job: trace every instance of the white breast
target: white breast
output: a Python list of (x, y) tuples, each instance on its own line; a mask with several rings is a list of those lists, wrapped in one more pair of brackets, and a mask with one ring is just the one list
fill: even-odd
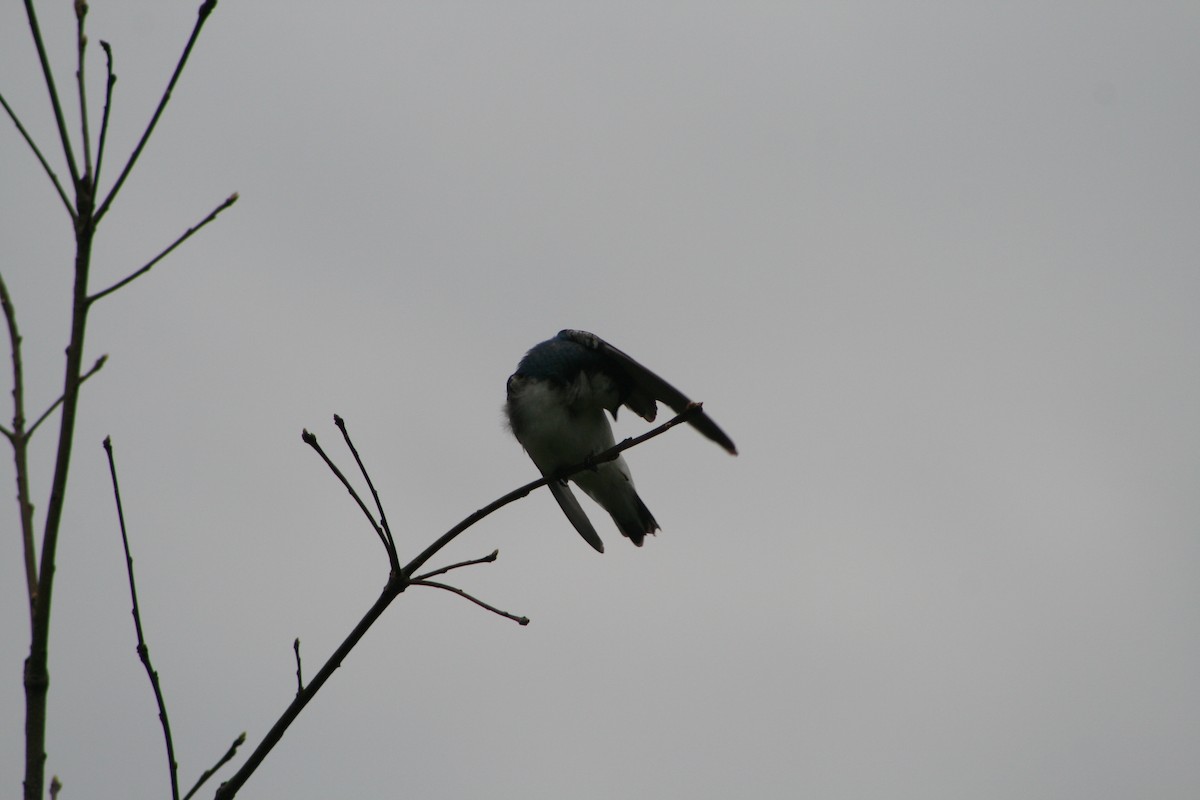
[(508, 408), (514, 433), (533, 461), (545, 475), (562, 467), (581, 462), (586, 458), (612, 446), (614, 439), (609, 421), (604, 415), (604, 406), (612, 403), (615, 390), (610, 381), (602, 376), (591, 378), (582, 372), (577, 382), (562, 388), (549, 382), (526, 379), (515, 379), (510, 388), (511, 397)]

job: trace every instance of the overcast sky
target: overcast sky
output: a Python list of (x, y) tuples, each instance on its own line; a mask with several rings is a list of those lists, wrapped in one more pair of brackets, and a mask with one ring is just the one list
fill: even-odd
[[(830, 3), (299, 3), (222, 1), (207, 26), (163, 121), (96, 240), (95, 288), (126, 276), (235, 190), (242, 200), (148, 275), (94, 307), (85, 359), (111, 358), (85, 389), (55, 584), (48, 765), (69, 798), (168, 795), (154, 699), (137, 659), (120, 541), (101, 440), (115, 443), (146, 631), (172, 719), (182, 782), (189, 786), (242, 729), (257, 743), (295, 693), (294, 637), (310, 676), (378, 595), (388, 572), (382, 549), (345, 492), (299, 437), (307, 426), (348, 469), (331, 415), (343, 414), (380, 491), (403, 552), (411, 556), (464, 516), (537, 474), (500, 419), (505, 380), (527, 348), (568, 326), (597, 332), (700, 401), (740, 446), (737, 459), (685, 428), (626, 454), (642, 496), (663, 530), (637, 550), (588, 504), (608, 552), (593, 553), (543, 490), (476, 526), (432, 565), (500, 552), (500, 561), (455, 574), (461, 588), (533, 622), (524, 629), (442, 591), (410, 589), (373, 628), (242, 792), (244, 797), (600, 798), (1193, 798), (1200, 795), (1200, 94), (1200, 3), (1186, 2)], [(0, 119), (0, 263), (23, 327), (30, 413), (59, 393), (72, 259), (70, 220), (10, 122)], [(96, 131), (106, 39), (119, 73), (105, 173), (111, 181), (150, 114), (190, 29), (198, 2), (96, 1), (88, 17)], [(0, 784), (17, 794), (23, 763), (21, 670), (29, 640), (10, 458), (3, 457), (0, 494)], [(20, 3), (0, 7), (0, 89), (50, 155), (55, 132)], [(39, 5), (60, 89), (69, 94), (73, 72), (69, 3)], [(35, 438), (37, 520), (43, 522), (57, 418)], [(631, 413), (617, 435), (646, 430)]]

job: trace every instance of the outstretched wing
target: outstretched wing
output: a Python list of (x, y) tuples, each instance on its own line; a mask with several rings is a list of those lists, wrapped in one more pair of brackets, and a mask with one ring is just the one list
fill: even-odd
[[(622, 402), (646, 421), (653, 421), (656, 416), (656, 401), (661, 401), (678, 413), (682, 412), (692, 403), (684, 394), (622, 351), (592, 333), (576, 330), (563, 330), (559, 335), (601, 355), (626, 380), (620, 381), (629, 385), (628, 393)], [(737, 451), (733, 442), (702, 409), (699, 414), (690, 418), (689, 422), (706, 437), (719, 444), (731, 454), (736, 455)]]

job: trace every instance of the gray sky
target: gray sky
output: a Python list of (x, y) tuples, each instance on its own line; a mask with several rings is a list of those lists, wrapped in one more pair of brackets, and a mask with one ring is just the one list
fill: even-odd
[[(387, 575), (382, 550), (344, 491), (298, 437), (306, 426), (349, 468), (330, 415), (346, 417), (407, 554), (536, 473), (500, 422), (505, 380), (526, 348), (568, 326), (596, 331), (701, 401), (741, 448), (736, 460), (689, 430), (676, 430), (628, 454), (640, 491), (664, 530), (638, 551), (591, 505), (608, 553), (594, 554), (543, 491), (495, 515), (448, 548), (438, 564), (501, 550), (500, 561), (457, 574), (458, 586), (534, 622), (522, 629), (443, 592), (410, 590), (378, 623), (247, 786), (245, 797), (417, 796), (431, 798), (1192, 798), (1200, 794), (1200, 313), (1200, 96), (1200, 6), (1192, 2), (705, 4), (428, 3), (308, 4), (223, 1), (208, 24), (166, 117), (101, 232), (93, 264), (97, 288), (130, 273), (235, 189), (242, 201), (150, 274), (95, 307), (87, 357), (112, 356), (86, 390), (55, 588), (49, 765), (71, 796), (165, 796), (165, 765), (152, 695), (136, 658), (121, 548), (100, 440), (115, 441), (148, 638), (168, 701), (186, 785), (244, 729), (256, 743), (294, 693), (293, 637), (299, 636), (310, 675), (374, 600)], [(32, 409), (58, 393), (70, 276), (70, 224), (33, 158), (6, 120), (0, 126), (0, 266), (19, 307)], [(150, 113), (194, 18), (196, 3), (94, 2), (88, 30), (115, 46), (118, 80), (107, 172), (111, 180)], [(0, 777), (16, 793), (22, 770), (20, 670), (28, 640), (14, 505), (6, 503), (0, 562)], [(54, 131), (20, 6), (0, 8), (0, 88), (49, 152)], [(71, 86), (71, 19), (67, 4), (41, 4), (61, 88)], [(54, 427), (37, 437), (39, 521)], [(95, 46), (88, 74), (98, 88), (104, 60)], [(0, 476), (12, 497), (11, 459), (2, 458)], [(646, 429), (623, 417), (618, 436)]]

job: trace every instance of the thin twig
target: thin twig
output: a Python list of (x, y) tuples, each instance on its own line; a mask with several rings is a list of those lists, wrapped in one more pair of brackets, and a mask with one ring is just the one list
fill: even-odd
[(386, 550), (390, 550), (388, 541), (383, 531), (370, 512), (357, 492), (342, 472), (332, 461), (319, 444), (315, 435), (304, 429), (302, 433), (302, 440), (316, 451), (347, 490), (367, 518), (380, 539)]
[(493, 563), (498, 557), (498, 549), (486, 556), (479, 558), (455, 563), (423, 574), (412, 578), (412, 582), (417, 582), (446, 573), (459, 568), (484, 563)]
[(5, 110), (21, 135), (32, 150), (60, 197), (67, 211), (74, 221), (76, 218), (76, 212), (56, 174), (49, 164), (39, 148), (1, 93), (0, 95), (0, 104)]
[(85, 20), (88, 10), (87, 0), (75, 0), (75, 11), (77, 19), (77, 57), (78, 61), (76, 75), (79, 99), (82, 142), (84, 157), (84, 167), (83, 180), (90, 183), (92, 175), (91, 151), (85, 71), (87, 37), (85, 33)]
[[(102, 203), (97, 209), (94, 218), (96, 222), (103, 218), (128, 176), (148, 141), (170, 98), (173, 90), (180, 77), (201, 30), (208, 17), (217, 5), (216, 0), (204, 0), (199, 8), (197, 20), (159, 103), (139, 141), (117, 180)], [(27, 7), (32, 0), (26, 0)]]
[(113, 91), (116, 79), (113, 69), (113, 58), (111, 46), (107, 41), (101, 40), (100, 44), (105, 53), (106, 59), (106, 83), (104, 107), (96, 155), (95, 171), (93, 177), (93, 185), (98, 187), (101, 173), (101, 168), (105, 151)]
[(686, 421), (702, 409), (702, 403), (692, 403), (675, 417), (646, 433), (634, 438), (628, 438), (580, 464), (562, 470), (553, 476), (540, 478), (512, 491), (470, 515), (437, 539), (403, 568), (402, 575), (408, 578), (434, 555), (460, 534), (490, 514), (554, 480), (562, 480), (584, 470), (594, 469), (596, 465), (613, 460), (622, 452), (660, 435), (676, 425)]
[(293, 647), (295, 656), (296, 666), (297, 694), (303, 692), (304, 687), (302, 677), (300, 646), (300, 640), (297, 636), (294, 641)]
[(152, 666), (147, 645), (144, 638), (133, 570), (133, 559), (130, 551), (114, 459), (111, 438), (106, 436), (103, 443), (108, 460), (124, 549), (132, 603), (132, 611), (138, 643), (137, 648), (138, 656), (146, 670), (153, 689), (163, 730), (166, 747), (172, 796), (173, 800), (179, 800), (177, 769), (171, 732), (164, 700), (158, 675)]
[(33, 506), (30, 498), (28, 456), (28, 446), (30, 431), (25, 431), (23, 367), (21, 348), (22, 340), (17, 323), (15, 309), (2, 276), (0, 274), (0, 303), (6, 319), (10, 343), (13, 372), (13, 429), (3, 431), (12, 443), (17, 485), (17, 491), (28, 596), (32, 612), (37, 593), (38, 580), (33, 525)]
[(439, 582), (424, 580), (412, 580), (411, 585), (427, 586), (442, 589), (456, 594), (496, 614), (512, 620), (523, 626), (528, 625), (530, 621), (527, 617), (515, 615), (497, 608), (469, 594), (463, 590), (453, 586)]
[(353, 456), (373, 496), (380, 518), (380, 522), (385, 538), (385, 546), (388, 553), (390, 565), (394, 572), (399, 572), (400, 568), (396, 546), (378, 493), (348, 433), (343, 418), (335, 414), (334, 419), (335, 425), (341, 432), (345, 441)]
[(167, 247), (142, 267), (116, 283), (103, 290), (91, 295), (86, 299), (89, 305), (114, 292), (151, 270), (154, 266), (194, 234), (211, 222), (224, 210), (237, 202), (239, 195), (235, 192), (228, 197), (196, 225), (189, 228)]
[[(28, 430), (27, 436), (32, 436), (33, 433), (42, 423), (58, 406), (62, 404), (64, 398), (61, 396), (45, 410)], [(79, 382), (80, 387), (89, 378), (101, 369), (105, 364), (108, 356), (105, 354), (98, 358), (88, 372), (82, 375)]]
[(222, 757), (210, 768), (203, 773), (201, 775), (193, 786), (184, 797), (183, 800), (189, 800), (209, 778), (236, 755), (238, 749), (246, 741), (246, 733), (242, 732), (234, 741), (230, 747)]
[(73, 185), (78, 185), (80, 176), (77, 168), (60, 101), (33, 4), (33, 0), (25, 0), (27, 17), (36, 48), (54, 113), (62, 147)]

